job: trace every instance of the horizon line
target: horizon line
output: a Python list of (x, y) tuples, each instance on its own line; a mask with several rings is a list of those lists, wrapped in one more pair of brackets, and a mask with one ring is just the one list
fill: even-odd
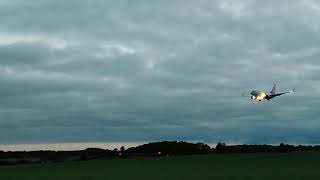
[[(42, 151), (40, 150), (47, 151), (65, 151), (84, 150), (88, 148), (99, 148), (103, 149), (114, 150), (115, 148), (120, 149), (121, 146), (124, 146), (126, 150), (127, 149), (131, 147), (136, 147), (145, 144), (157, 142), (164, 142), (162, 141), (153, 141), (149, 142), (79, 142), (51, 143), (38, 143), (4, 144), (0, 144), (0, 151), (6, 151), (4, 152), (13, 151)], [(268, 143), (270, 144), (264, 143), (226, 143), (227, 146), (240, 145), (277, 145), (282, 144), (280, 143)], [(320, 144), (306, 143), (282, 143), (286, 144), (297, 146), (300, 145), (307, 146), (311, 146), (320, 145)], [(214, 148), (218, 143), (203, 143), (210, 146), (210, 148)], [(182, 142), (180, 141), (176, 140), (178, 141), (176, 142)], [(187, 142), (189, 141), (184, 141)], [(195, 142), (190, 142), (193, 143)]]

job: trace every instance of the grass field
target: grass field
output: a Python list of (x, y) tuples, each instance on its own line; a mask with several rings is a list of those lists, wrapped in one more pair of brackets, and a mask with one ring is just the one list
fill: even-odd
[(110, 179), (119, 180), (125, 179), (138, 180), (165, 180), (174, 179), (178, 180), (201, 179), (220, 179), (270, 180), (283, 179), (288, 180), (297, 179), (295, 180), (308, 179), (320, 179), (320, 153), (305, 153), (273, 154), (229, 154), (186, 156), (181, 156), (165, 158), (127, 159), (106, 159), (76, 162), (71, 162), (51, 164), (20, 165), (10, 166), (0, 166), (0, 180), (106, 180)]

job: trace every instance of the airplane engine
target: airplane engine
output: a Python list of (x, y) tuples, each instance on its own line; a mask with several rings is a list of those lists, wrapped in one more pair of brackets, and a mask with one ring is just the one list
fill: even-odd
[(257, 99), (256, 98), (256, 96), (252, 95), (251, 98), (253, 100)]

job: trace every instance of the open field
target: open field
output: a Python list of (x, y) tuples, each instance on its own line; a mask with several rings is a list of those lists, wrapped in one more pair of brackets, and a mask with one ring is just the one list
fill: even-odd
[(181, 179), (185, 180), (192, 179), (236, 179), (257, 180), (294, 179), (298, 180), (303, 179), (320, 179), (320, 153), (268, 153), (266, 154), (226, 154), (208, 155), (165, 157), (158, 158), (122, 159), (105, 159), (77, 162), (71, 162), (51, 164), (18, 165), (10, 166), (0, 166), (0, 179), (7, 180), (69, 180), (99, 180), (114, 179), (118, 180), (125, 179), (153, 180)]

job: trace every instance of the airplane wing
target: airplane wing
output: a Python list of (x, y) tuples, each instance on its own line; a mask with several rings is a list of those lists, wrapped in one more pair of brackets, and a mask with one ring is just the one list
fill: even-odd
[(270, 99), (275, 97), (280, 96), (284, 94), (290, 94), (295, 92), (295, 89), (292, 90), (287, 92), (285, 92), (276, 94), (272, 94), (268, 95)]

